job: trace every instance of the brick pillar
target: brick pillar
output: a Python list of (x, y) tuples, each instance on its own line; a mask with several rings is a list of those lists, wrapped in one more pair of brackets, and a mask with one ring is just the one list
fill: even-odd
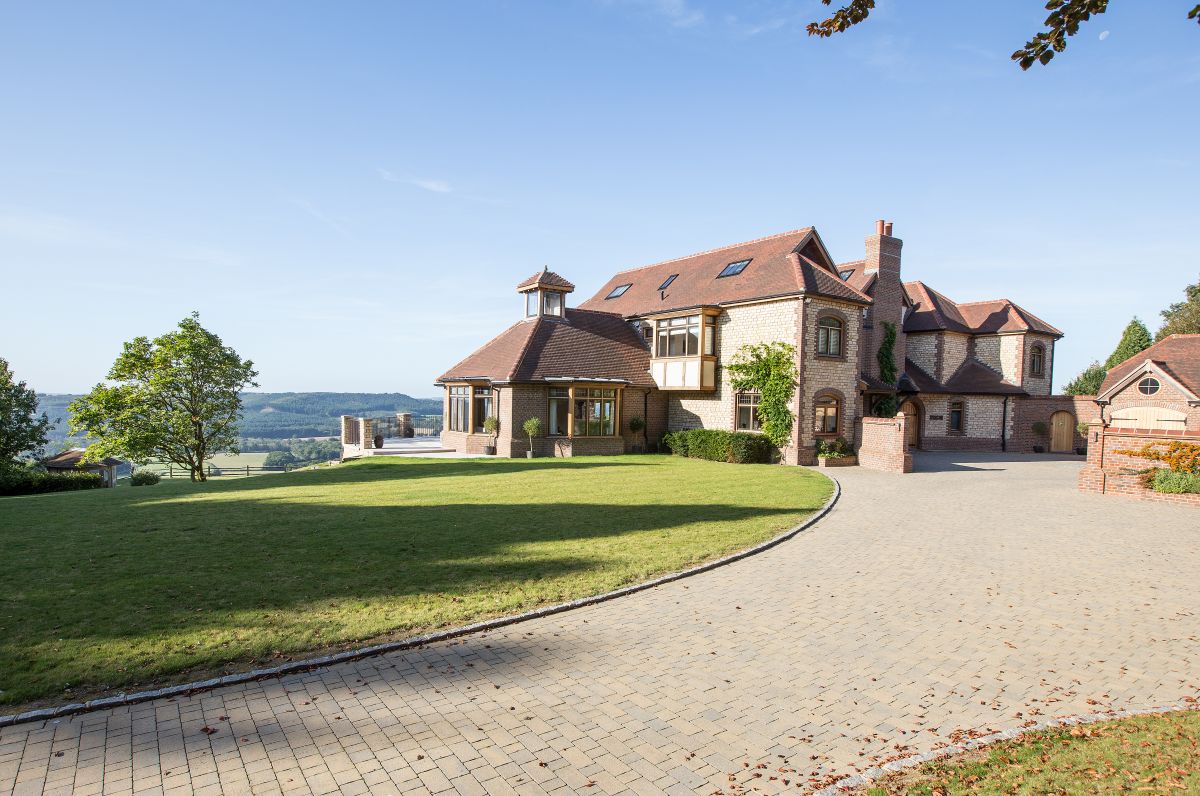
[(397, 413), (398, 436), (402, 438), (410, 438), (414, 436), (414, 431), (412, 423), (412, 413), (408, 412)]
[(348, 445), (358, 444), (359, 441), (357, 437), (358, 427), (357, 418), (345, 415), (340, 417), (340, 432), (341, 442), (343, 446)]
[(361, 446), (365, 449), (373, 448), (373, 425), (371, 420), (366, 418), (358, 418), (360, 439)]
[(870, 311), (872, 328), (863, 334), (867, 349), (863, 354), (863, 365), (866, 372), (876, 377), (880, 376), (877, 353), (884, 336), (883, 322), (892, 323), (896, 328), (897, 336), (894, 348), (894, 359), (898, 374), (903, 373), (906, 351), (902, 325), (904, 294), (901, 276), (901, 258), (902, 240), (891, 235), (891, 225), (879, 222), (876, 234), (868, 236), (865, 240), (864, 273), (877, 275), (873, 295), (874, 301)]

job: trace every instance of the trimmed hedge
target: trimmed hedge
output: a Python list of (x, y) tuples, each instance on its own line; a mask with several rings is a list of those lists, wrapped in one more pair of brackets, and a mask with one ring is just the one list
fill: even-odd
[(160, 482), (161, 476), (155, 471), (143, 469), (138, 469), (131, 476), (131, 486), (142, 486), (155, 485)]
[(712, 461), (736, 463), (771, 463), (775, 446), (763, 434), (706, 429), (695, 429), (682, 431), (670, 432), (664, 436), (664, 442), (675, 455)]
[(73, 472), (49, 473), (41, 470), (21, 469), (0, 469), (0, 495), (11, 496), (92, 489), (102, 487), (104, 481), (100, 474), (83, 471)]

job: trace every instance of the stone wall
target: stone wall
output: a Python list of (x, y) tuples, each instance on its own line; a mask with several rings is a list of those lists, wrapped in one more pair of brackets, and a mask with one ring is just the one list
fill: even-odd
[[(1032, 334), (1016, 336), (1021, 338), (1021, 347), (1019, 363), (1020, 367), (1020, 378), (1014, 382), (1022, 386), (1030, 395), (1041, 396), (1049, 396), (1052, 391), (1052, 385), (1054, 346), (1055, 340), (1051, 336)], [(1033, 375), (1030, 366), (1033, 346), (1041, 343), (1045, 352), (1043, 375), (1039, 377)]]
[(1120, 495), (1138, 499), (1200, 507), (1200, 494), (1169, 494), (1159, 493), (1145, 487), (1138, 475), (1129, 471), (1146, 469), (1161, 463), (1139, 457), (1118, 453), (1119, 450), (1136, 450), (1150, 443), (1176, 441), (1200, 445), (1200, 432), (1171, 432), (1163, 430), (1114, 429), (1105, 427), (1098, 422), (1089, 426), (1087, 463), (1078, 475), (1078, 487), (1080, 491)]
[(953, 376), (962, 365), (969, 354), (971, 345), (971, 335), (949, 332), (942, 332), (941, 336), (942, 348), (941, 367), (938, 373), (931, 374), (939, 381), (944, 382)]
[(938, 339), (937, 333), (916, 333), (905, 335), (906, 341), (907, 358), (931, 376), (935, 376), (937, 369)]
[[(1003, 396), (923, 394), (918, 397), (924, 406), (924, 411), (921, 433), (921, 449), (931, 450), (998, 451), (1002, 449), (1001, 429), (1005, 414)], [(965, 433), (951, 433), (949, 429), (949, 414), (948, 403), (953, 400), (962, 400), (964, 404), (965, 419)], [(1010, 400), (1007, 435), (1011, 435), (1013, 407)]]
[(801, 313), (799, 300), (789, 299), (730, 308), (722, 311), (717, 320), (717, 344), (716, 391), (710, 392), (668, 391), (667, 396), (669, 430), (703, 428), (735, 430), (735, 406), (734, 393), (724, 372), (723, 365), (729, 362), (743, 345), (770, 342), (783, 342), (795, 344), (794, 331), (797, 327), (797, 318)]
[[(842, 437), (853, 444), (857, 435), (856, 423), (860, 409), (858, 394), (861, 329), (861, 308), (857, 305), (825, 298), (813, 297), (803, 303), (797, 318), (796, 335), (800, 377), (795, 404), (796, 426), (793, 431), (793, 444), (783, 452), (785, 462), (797, 464), (812, 464), (815, 459), (816, 431), (815, 401), (820, 397), (831, 396), (839, 400), (839, 429), (835, 435), (819, 435), (823, 438)], [(818, 356), (817, 351), (818, 320), (826, 314), (834, 314), (843, 321), (844, 334), (842, 355), (838, 357)]]
[(860, 421), (861, 427), (859, 434), (861, 441), (857, 451), (858, 464), (866, 468), (896, 473), (910, 473), (913, 468), (913, 460), (906, 443), (906, 419), (903, 414), (899, 414), (894, 418), (863, 417)]

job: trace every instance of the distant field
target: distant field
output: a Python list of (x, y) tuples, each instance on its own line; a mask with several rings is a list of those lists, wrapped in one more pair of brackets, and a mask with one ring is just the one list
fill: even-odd
[[(261, 452), (257, 453), (227, 454), (221, 454), (214, 457), (208, 462), (212, 467), (222, 470), (227, 470), (246, 467), (259, 468), (263, 466), (268, 453)], [(153, 463), (145, 466), (145, 468), (162, 473), (170, 472), (166, 463)], [(181, 472), (181, 468), (174, 465), (173, 469), (177, 476)], [(251, 475), (263, 474), (251, 471)]]

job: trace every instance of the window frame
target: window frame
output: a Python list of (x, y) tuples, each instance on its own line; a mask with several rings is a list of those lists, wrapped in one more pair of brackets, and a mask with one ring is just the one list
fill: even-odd
[[(947, 401), (946, 418), (946, 435), (961, 436), (965, 436), (967, 432), (967, 403), (965, 399), (959, 398)], [(954, 418), (956, 411), (958, 414), (958, 427), (955, 428)]]
[(1031, 347), (1030, 360), (1030, 376), (1036, 378), (1044, 378), (1046, 371), (1046, 347), (1040, 343), (1036, 343)]
[(675, 280), (679, 275), (677, 272), (668, 276), (662, 283), (658, 288), (659, 291), (663, 291), (667, 289)]
[[(838, 395), (827, 393), (822, 393), (814, 396), (813, 407), (813, 431), (815, 437), (835, 437), (840, 435), (842, 415), (841, 408), (843, 401)], [(830, 408), (832, 408), (833, 430), (828, 430), (830, 414)]]
[(470, 416), (472, 396), (471, 386), (465, 384), (447, 385), (448, 395), (447, 430), (459, 433), (469, 433), (471, 420)]
[[(565, 312), (565, 305), (564, 294), (558, 291), (541, 291), (543, 295), (541, 303), (542, 310), (542, 314), (557, 317), (563, 317)], [(552, 296), (557, 300), (557, 306), (553, 311), (549, 306), (549, 301)]]
[[(571, 399), (571, 425), (569, 429), (572, 438), (615, 438), (620, 436), (620, 403), (622, 390), (615, 388), (589, 387), (572, 387), (570, 391)], [(594, 411), (600, 408), (599, 427), (600, 433), (591, 434)], [(605, 404), (611, 404), (611, 411), (606, 424), (604, 409)], [(605, 427), (611, 423), (611, 428), (605, 434)], [(580, 433), (581, 422), (585, 432)]]
[[(734, 422), (735, 430), (753, 433), (761, 433), (761, 418), (758, 411), (761, 401), (761, 393), (753, 390), (735, 392), (734, 415)], [(744, 427), (742, 423), (742, 410), (749, 410), (749, 424)]]
[(753, 258), (731, 262), (724, 266), (715, 278), (726, 278), (739, 275), (744, 272), (748, 265), (752, 262)]
[(1156, 395), (1161, 391), (1162, 385), (1161, 381), (1156, 377), (1152, 375), (1147, 375), (1138, 380), (1135, 387), (1140, 395), (1146, 397), (1151, 397)]
[[(847, 325), (845, 319), (836, 314), (829, 312), (823, 312), (817, 318), (817, 335), (816, 356), (824, 358), (845, 359), (845, 331)], [(836, 351), (830, 344), (836, 329)]]
[(486, 433), (483, 427), (483, 423), (486, 418), (492, 415), (494, 406), (494, 394), (490, 385), (471, 387), (470, 397), (472, 402), (471, 407), (471, 420), (473, 428), (473, 433), (480, 434)]
[(627, 283), (615, 286), (603, 300), (609, 300), (619, 298), (625, 294), (632, 286), (632, 283)]
[[(552, 387), (548, 389), (547, 400), (547, 436), (554, 437), (569, 437), (572, 429), (571, 415), (572, 409), (571, 388)], [(561, 410), (562, 417), (562, 432), (556, 431), (554, 421)]]

